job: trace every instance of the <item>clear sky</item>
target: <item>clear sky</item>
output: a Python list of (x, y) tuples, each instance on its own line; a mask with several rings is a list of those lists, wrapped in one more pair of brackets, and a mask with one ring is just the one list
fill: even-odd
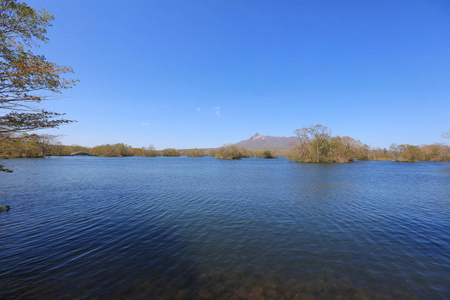
[(46, 108), (67, 113), (67, 117), (79, 122), (40, 132), (61, 135), (61, 143), (88, 146), (121, 142), (137, 147), (153, 145), (158, 149), (168, 148), (215, 147), (245, 139), (257, 132), (261, 134), (290, 136), (296, 128), (317, 124), (331, 127), (333, 135), (347, 135), (375, 147), (388, 147), (392, 143), (426, 144), (445, 141), (440, 134), (450, 130), (450, 0), (343, 0), (289, 1), (235, 0), (214, 1), (82, 0), (71, 1), (51, 0), (26, 0), (29, 5), (36, 8), (43, 7), (56, 17), (48, 34), (50, 42), (36, 50), (45, 54), (49, 61), (71, 66), (80, 82), (75, 88), (65, 91), (63, 98), (45, 104)]

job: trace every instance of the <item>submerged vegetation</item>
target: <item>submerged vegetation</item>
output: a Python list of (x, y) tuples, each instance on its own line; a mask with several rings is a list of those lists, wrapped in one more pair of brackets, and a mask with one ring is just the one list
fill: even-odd
[(8, 211), (10, 210), (10, 206), (9, 205), (1, 206), (0, 204), (0, 212), (3, 212), (3, 210)]

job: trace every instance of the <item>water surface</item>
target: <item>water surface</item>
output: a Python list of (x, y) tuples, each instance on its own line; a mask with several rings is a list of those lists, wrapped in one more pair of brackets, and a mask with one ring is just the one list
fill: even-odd
[(77, 297), (179, 299), (336, 299), (450, 299), (450, 164), (436, 162), (406, 163), (384, 162), (358, 162), (347, 164), (292, 164), (283, 159), (267, 160), (254, 158), (237, 161), (226, 161), (209, 158), (132, 158), (58, 157), (60, 158), (8, 160), (2, 163), (19, 164), (12, 174), (0, 173), (0, 204), (11, 204), (11, 211), (0, 213), (0, 298), (73, 298)]

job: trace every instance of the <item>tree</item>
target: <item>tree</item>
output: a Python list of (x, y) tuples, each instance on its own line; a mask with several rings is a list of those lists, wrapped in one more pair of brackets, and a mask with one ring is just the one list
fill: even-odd
[(58, 138), (54, 135), (45, 134), (41, 135), (38, 135), (38, 141), (37, 145), (40, 149), (41, 153), (40, 153), (42, 157), (44, 157), (48, 155), (51, 155), (51, 150), (54, 145), (55, 145), (57, 140), (55, 139)]
[(326, 126), (318, 125), (308, 127), (304, 127), (300, 129), (295, 130), (297, 137), (297, 142), (294, 146), (295, 149), (289, 155), (291, 159), (301, 162), (318, 162), (316, 163), (326, 162), (326, 160), (330, 146), (331, 135), (330, 131)]
[(320, 125), (316, 125), (308, 127), (304, 127), (295, 131), (297, 138), (297, 142), (292, 145), (293, 147), (292, 151), (288, 153), (288, 159), (298, 162), (319, 163), (350, 162), (355, 159), (366, 160), (368, 159), (369, 147), (363, 144), (359, 141), (347, 136), (341, 137), (338, 136), (332, 137), (331, 132), (327, 127)]
[[(73, 122), (73, 121), (60, 118), (63, 114), (39, 109), (32, 105), (54, 97), (63, 90), (74, 86), (78, 80), (64, 78), (63, 74), (73, 73), (72, 68), (55, 64), (46, 60), (45, 56), (33, 54), (31, 48), (38, 46), (38, 42), (48, 43), (46, 35), (49, 26), (54, 17), (43, 9), (38, 11), (24, 3), (20, 3), (16, 0), (1, 0), (0, 5), (0, 139), (18, 138), (17, 133), (46, 128), (56, 128), (61, 124)], [(4, 169), (0, 164), (0, 170)]]
[(433, 144), (429, 145), (422, 145), (420, 148), (421, 156), (421, 160), (426, 161), (450, 161), (450, 146), (448, 146), (444, 144)]
[(180, 156), (180, 155), (176, 149), (172, 148), (166, 148), (161, 151), (162, 156), (169, 156), (176, 157)]
[(38, 109), (32, 105), (48, 99), (53, 98), (63, 90), (71, 87), (79, 80), (63, 78), (63, 74), (73, 73), (72, 68), (55, 64), (46, 60), (45, 56), (35, 54), (30, 50), (38, 45), (39, 41), (47, 43), (47, 27), (51, 26), (50, 21), (55, 18), (43, 9), (38, 11), (24, 3), (19, 3), (15, 0), (1, 0), (0, 5), (0, 138), (5, 138), (9, 134), (45, 128), (54, 128), (64, 123), (68, 123), (73, 121), (59, 118), (64, 114)]
[(406, 144), (399, 145), (395, 144), (390, 145), (390, 150), (393, 154), (397, 162), (417, 162), (420, 160), (421, 156), (421, 149), (417, 146)]

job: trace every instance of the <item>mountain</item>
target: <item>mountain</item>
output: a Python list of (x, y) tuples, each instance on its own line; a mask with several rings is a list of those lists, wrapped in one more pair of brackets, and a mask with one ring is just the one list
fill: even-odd
[(235, 146), (245, 148), (252, 151), (256, 151), (271, 150), (275, 151), (281, 155), (285, 154), (291, 150), (289, 144), (296, 141), (296, 137), (272, 136), (265, 136), (257, 133), (251, 137), (247, 139), (234, 144)]

